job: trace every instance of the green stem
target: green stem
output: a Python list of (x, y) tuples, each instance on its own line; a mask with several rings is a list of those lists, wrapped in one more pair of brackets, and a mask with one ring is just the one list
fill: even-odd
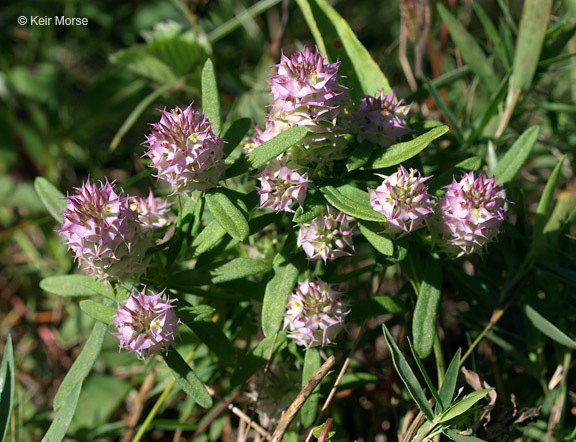
[(433, 350), (434, 349), (435, 358), (437, 371), (438, 387), (440, 388), (444, 380), (446, 368), (445, 365), (445, 361), (442, 350), (441, 343), (439, 338), (438, 333), (436, 333)]

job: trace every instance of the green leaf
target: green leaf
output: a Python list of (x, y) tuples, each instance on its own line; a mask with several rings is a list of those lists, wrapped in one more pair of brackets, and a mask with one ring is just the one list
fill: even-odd
[(476, 156), (464, 160), (456, 164), (452, 168), (438, 176), (433, 178), (428, 181), (429, 192), (432, 193), (444, 186), (450, 184), (454, 178), (460, 178), (462, 174), (472, 170), (473, 171), (479, 171), (482, 165), (482, 157)]
[(528, 158), (538, 138), (540, 131), (540, 126), (532, 126), (524, 132), (500, 160), (492, 172), (496, 178), (497, 182), (505, 184), (511, 182), (520, 170)]
[(375, 158), (370, 161), (364, 168), (369, 169), (378, 169), (397, 165), (415, 156), (431, 144), (431, 142), (448, 132), (449, 130), (448, 126), (443, 125), (436, 127), (424, 134), (419, 136), (411, 141), (395, 144), (386, 148), (377, 150), (374, 154)]
[(391, 335), (385, 324), (383, 324), (383, 330), (385, 338), (390, 350), (394, 366), (400, 377), (407, 388), (409, 393), (420, 409), (428, 420), (431, 421), (434, 419), (434, 414), (426, 398), (425, 394), (416, 377)]
[(465, 142), (464, 137), (460, 128), (458, 120), (451, 110), (434, 84), (427, 78), (424, 75), (422, 78), (426, 87), (436, 102), (436, 103), (449, 123), (451, 127), (458, 142), (464, 144)]
[(82, 300), (79, 304), (81, 310), (88, 315), (97, 320), (107, 325), (110, 325), (114, 319), (116, 315), (116, 311), (114, 308), (92, 300)]
[[(359, 96), (363, 94), (374, 95), (380, 89), (384, 89), (385, 94), (389, 94), (392, 90), (387, 79), (364, 46), (360, 42), (348, 24), (336, 10), (325, 0), (311, 0), (307, 2), (310, 7), (302, 6), (306, 4), (304, 0), (298, 3), (302, 10), (308, 25), (311, 29), (319, 47), (325, 46), (326, 54), (333, 63), (338, 59), (341, 63), (339, 73), (345, 77), (343, 82), (352, 89), (352, 94)], [(313, 16), (314, 21), (310, 20)]]
[(170, 369), (179, 386), (199, 405), (204, 408), (208, 408), (212, 406), (213, 402), (212, 398), (201, 380), (197, 376), (190, 366), (174, 348), (170, 347), (168, 351), (163, 356), (166, 363)]
[(374, 150), (374, 145), (365, 140), (364, 140), (352, 151), (347, 162), (346, 167), (349, 172), (357, 169), (365, 165), (368, 161)]
[(322, 211), (325, 210), (327, 204), (325, 199), (322, 197), (321, 193), (315, 192), (317, 193), (307, 194), (306, 198), (304, 202), (304, 207), (302, 208), (299, 207), (296, 211), (293, 218), (293, 223), (308, 223), (317, 217), (321, 215)]
[(182, 271), (175, 274), (169, 279), (168, 283), (170, 287), (184, 290), (188, 287), (194, 287), (212, 284), (217, 284), (240, 279), (267, 271), (269, 267), (268, 263), (260, 260), (248, 258), (236, 258), (231, 260), (218, 262), (205, 266), (194, 269)]
[(193, 250), (193, 257), (195, 258), (208, 251), (213, 249), (219, 244), (221, 239), (226, 235), (226, 230), (222, 227), (218, 221), (214, 220), (207, 225), (196, 237), (193, 241), (191, 246)]
[(354, 218), (364, 220), (381, 222), (386, 221), (386, 217), (373, 209), (369, 202), (369, 198), (368, 193), (358, 189), (358, 193), (351, 198), (352, 193), (348, 191), (348, 195), (344, 195), (341, 188), (336, 188), (332, 186), (320, 187), (320, 190), (328, 202), (337, 209)]
[(437, 422), (440, 423), (447, 422), (463, 414), (475, 404), (487, 395), (493, 388), (486, 389), (475, 391), (465, 396), (460, 400), (450, 407), (439, 416)]
[(414, 348), (421, 358), (426, 358), (431, 354), (436, 334), (436, 316), (440, 301), (442, 286), (442, 268), (440, 259), (433, 256), (429, 256), (414, 311), (412, 323), (412, 329), (414, 341)]
[(562, 345), (572, 349), (576, 349), (576, 341), (568, 336), (534, 309), (531, 305), (525, 305), (525, 311), (526, 315), (533, 325), (546, 336)]
[(440, 388), (439, 393), (440, 401), (438, 404), (440, 407), (440, 411), (446, 410), (452, 401), (456, 387), (457, 383), (459, 368), (460, 365), (461, 349), (458, 350), (451, 361), (449, 366), (445, 374), (444, 379)]
[(482, 439), (480, 439), (471, 435), (463, 434), (459, 431), (455, 429), (445, 429), (447, 430), (443, 430), (443, 433), (452, 440), (456, 442), (486, 442)]
[(396, 314), (405, 313), (407, 309), (404, 303), (400, 299), (389, 296), (375, 296), (370, 298), (353, 301), (351, 307), (351, 312), (346, 318), (346, 322), (355, 321), (359, 321), (378, 316), (389, 314)]
[(323, 35), (318, 26), (315, 19), (314, 14), (308, 0), (295, 0), (299, 7), (313, 36), (317, 46), (321, 54), (328, 54), (326, 47), (323, 37)]
[(93, 277), (84, 275), (65, 275), (61, 276), (53, 276), (45, 278), (39, 282), (41, 289), (47, 292), (58, 296), (69, 297), (88, 297), (100, 295), (114, 299), (114, 291), (103, 283)]
[(359, 389), (372, 384), (380, 384), (381, 382), (380, 378), (376, 375), (371, 373), (361, 372), (357, 372), (353, 373), (344, 373), (338, 386), (338, 391), (341, 391), (351, 389)]
[(485, 31), (487, 36), (492, 43), (494, 52), (498, 57), (503, 64), (506, 69), (510, 68), (509, 67), (509, 62), (505, 48), (502, 40), (498, 31), (494, 25), (490, 18), (482, 8), (478, 2), (474, 2), (473, 6), (478, 17)]
[(245, 139), (246, 135), (252, 126), (252, 121), (248, 118), (240, 118), (232, 123), (226, 132), (223, 137), (227, 142), (224, 146), (224, 151), (227, 156)]
[(269, 356), (273, 356), (287, 346), (287, 338), (285, 332), (280, 332), (275, 340), (275, 335), (267, 337), (258, 343), (258, 345), (249, 352), (246, 356), (238, 365), (232, 375), (230, 381), (233, 387), (240, 385), (247, 380), (254, 374), (265, 367), (267, 361)]
[(135, 74), (151, 80), (161, 85), (172, 84), (178, 79), (171, 67), (150, 52), (146, 46), (135, 46), (133, 47), (119, 51), (111, 55), (110, 59), (112, 63), (116, 64)]
[(535, 248), (539, 243), (543, 233), (544, 228), (552, 212), (552, 205), (554, 201), (554, 194), (560, 175), (562, 166), (566, 157), (564, 156), (555, 167), (547, 182), (538, 204), (536, 214), (533, 230), (533, 248)]
[[(304, 386), (320, 368), (322, 364), (319, 350), (316, 348), (308, 348), (305, 353), (302, 375), (302, 386)], [(317, 387), (308, 398), (301, 408), (301, 422), (303, 427), (307, 428), (314, 424), (316, 418), (319, 400), (319, 394), (318, 387)]]
[[(90, 372), (100, 352), (104, 338), (106, 334), (108, 326), (100, 322), (96, 322), (90, 335), (84, 347), (76, 359), (60, 386), (53, 400), (54, 410), (60, 410), (65, 404), (69, 406), (69, 396), (76, 391)], [(72, 408), (71, 414), (74, 412), (74, 408)]]
[(206, 192), (206, 202), (211, 213), (221, 226), (231, 237), (241, 242), (249, 236), (249, 226), (246, 217), (238, 207), (221, 191)]
[(253, 168), (257, 169), (265, 165), (270, 161), (282, 154), (291, 147), (299, 143), (304, 139), (308, 132), (307, 128), (303, 126), (297, 126), (282, 132), (270, 140), (253, 149), (253, 150), (246, 155), (248, 161)]
[(365, 221), (358, 222), (359, 229), (361, 233), (370, 243), (378, 252), (386, 256), (393, 256), (394, 252), (394, 245), (392, 240), (387, 236), (383, 233), (381, 233), (382, 227), (376, 223)]
[(198, 320), (191, 322), (185, 322), (186, 324), (211, 351), (218, 356), (219, 359), (225, 363), (230, 364), (234, 364), (236, 361), (236, 351), (232, 343), (220, 328), (215, 323), (210, 320), (206, 320), (202, 321)]
[(82, 386), (83, 379), (74, 385), (63, 400), (55, 417), (47, 432), (43, 437), (42, 442), (59, 442), (63, 440), (65, 436), (76, 409)]
[(10, 421), (13, 405), (15, 386), (15, 375), (13, 347), (11, 335), (8, 335), (5, 346), (3, 358), (0, 367), (0, 440), (4, 441)]
[(298, 267), (291, 261), (274, 266), (274, 277), (267, 283), (263, 301), (261, 318), (262, 322), (262, 330), (265, 336), (273, 336), (276, 332), (280, 330), (289, 295), (293, 292), (299, 273)]
[(215, 133), (219, 133), (221, 129), (221, 115), (219, 95), (214, 67), (212, 62), (209, 58), (205, 63), (202, 72), (202, 78), (201, 82), (202, 92), (202, 104), (203, 112), (208, 118), (213, 125), (213, 130)]
[(36, 177), (34, 184), (36, 192), (46, 208), (55, 220), (61, 224), (64, 220), (64, 216), (61, 212), (66, 209), (67, 205), (64, 195), (53, 185), (46, 179), (42, 177)]
[(466, 29), (443, 5), (439, 3), (437, 9), (451, 36), (454, 42), (460, 51), (461, 56), (468, 65), (471, 71), (477, 75), (486, 88), (490, 91), (494, 90), (498, 84), (497, 79), (490, 63), (480, 46), (477, 44), (476, 40)]
[(418, 355), (409, 339), (408, 340), (411, 351), (415, 361), (424, 379), (429, 391), (431, 392), (436, 403), (438, 403), (441, 401), (437, 391), (422, 363), (422, 362)]

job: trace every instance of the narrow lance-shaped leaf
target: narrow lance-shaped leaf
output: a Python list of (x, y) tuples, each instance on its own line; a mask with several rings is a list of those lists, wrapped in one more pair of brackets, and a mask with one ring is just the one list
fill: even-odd
[(418, 355), (409, 339), (409, 345), (415, 361), (422, 375), (429, 390), (432, 394), (436, 403), (440, 403), (441, 401), (437, 390), (431, 380), (430, 377), (424, 367), (421, 360)]
[(69, 404), (68, 397), (84, 380), (90, 372), (100, 352), (107, 329), (107, 325), (100, 322), (96, 322), (90, 335), (84, 347), (61, 384), (53, 400), (54, 409), (58, 410), (64, 406), (64, 404)]
[(6, 341), (2, 363), (0, 367), (0, 440), (5, 440), (5, 436), (9, 427), (14, 397), (15, 383), (14, 360), (13, 347), (11, 335), (8, 335), (7, 341)]
[(253, 168), (260, 168), (283, 153), (291, 147), (302, 141), (308, 132), (307, 128), (303, 126), (297, 126), (282, 132), (272, 139), (255, 148), (247, 154), (248, 161), (249, 161)]
[(385, 338), (390, 350), (394, 366), (400, 377), (407, 388), (411, 396), (425, 416), (431, 422), (434, 418), (434, 414), (426, 398), (425, 393), (412, 370), (395, 342), (385, 324), (383, 324), (383, 330)]
[(461, 349), (458, 350), (451, 361), (449, 366), (445, 374), (444, 379), (440, 388), (439, 393), (440, 401), (439, 403), (440, 411), (447, 409), (451, 402), (454, 395), (455, 390), (457, 383), (459, 369), (460, 365)]
[(394, 245), (392, 240), (388, 236), (378, 231), (383, 229), (377, 224), (370, 222), (364, 221), (358, 223), (360, 232), (377, 251), (382, 254), (386, 256), (393, 256), (394, 252)]
[(112, 289), (107, 287), (104, 283), (100, 282), (94, 277), (83, 275), (64, 275), (48, 277), (40, 281), (40, 288), (48, 293), (65, 297), (85, 297), (101, 295), (114, 299), (114, 293)]
[(48, 430), (41, 442), (59, 442), (63, 440), (74, 415), (76, 409), (82, 386), (82, 382), (78, 382), (73, 388), (66, 397)]
[(220, 103), (216, 78), (214, 67), (212, 62), (209, 58), (204, 65), (202, 72), (202, 79), (201, 83), (202, 91), (202, 102), (203, 112), (208, 118), (213, 125), (213, 132), (218, 133), (221, 129), (221, 124)]
[(569, 348), (576, 350), (576, 341), (568, 336), (552, 323), (535, 310), (532, 306), (526, 304), (525, 309), (526, 315), (528, 318), (536, 328), (551, 339)]
[(465, 396), (460, 400), (443, 412), (438, 418), (439, 423), (447, 422), (463, 414), (475, 404), (487, 395), (494, 388), (482, 389), (484, 390), (475, 391)]
[(326, 46), (323, 37), (323, 35), (317, 24), (313, 13), (308, 0), (295, 0), (298, 5), (314, 38), (317, 47), (322, 54), (327, 54)]
[(505, 184), (513, 180), (528, 158), (538, 138), (540, 131), (540, 126), (532, 126), (523, 133), (500, 160), (492, 172), (496, 178), (497, 182)]
[[(308, 348), (305, 353), (302, 375), (302, 386), (304, 386), (321, 367), (322, 363), (319, 350), (316, 348)], [(301, 424), (306, 428), (312, 426), (316, 418), (319, 400), (318, 386), (308, 398), (302, 407), (301, 412)]]
[(163, 356), (166, 363), (171, 370), (174, 377), (181, 388), (199, 405), (204, 408), (208, 408), (212, 406), (212, 398), (206, 389), (202, 381), (197, 376), (190, 366), (175, 349), (171, 347)]
[(35, 190), (46, 208), (55, 220), (61, 224), (64, 220), (64, 217), (61, 212), (65, 210), (67, 205), (64, 194), (61, 192), (52, 184), (46, 179), (42, 177), (37, 177), (34, 182)]
[(440, 260), (434, 256), (430, 256), (427, 261), (426, 268), (416, 303), (413, 316), (412, 327), (415, 349), (421, 358), (426, 358), (431, 354), (436, 334), (436, 316), (440, 301), (442, 285), (442, 268)]
[(373, 210), (369, 203), (365, 201), (361, 201), (357, 198), (351, 198), (345, 195), (336, 188), (331, 186), (320, 187), (320, 190), (328, 202), (337, 209), (354, 218), (364, 220), (381, 222), (386, 220), (385, 216)]
[(282, 264), (274, 266), (274, 277), (267, 283), (262, 308), (262, 329), (265, 336), (273, 336), (282, 326), (283, 315), (286, 310), (288, 297), (294, 289), (299, 272), (297, 267), (291, 260)]
[(555, 190), (560, 176), (561, 170), (565, 157), (563, 157), (554, 169), (547, 182), (538, 204), (536, 214), (533, 230), (533, 249), (537, 246), (543, 233), (544, 228), (551, 213)]
[(224, 230), (233, 238), (242, 241), (248, 237), (249, 233), (249, 226), (246, 217), (238, 207), (237, 208), (224, 193), (220, 191), (216, 191), (214, 192), (206, 193), (206, 200), (209, 210)]
[(114, 319), (116, 315), (116, 311), (113, 307), (91, 300), (82, 300), (79, 304), (81, 310), (89, 316), (107, 325), (111, 324)]
[(470, 435), (462, 434), (462, 432), (456, 429), (448, 428), (442, 432), (449, 438), (455, 442), (485, 442), (485, 440)]

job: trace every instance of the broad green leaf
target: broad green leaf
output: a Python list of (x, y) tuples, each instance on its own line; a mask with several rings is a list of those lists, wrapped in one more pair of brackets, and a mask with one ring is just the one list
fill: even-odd
[(346, 167), (349, 172), (357, 169), (365, 165), (368, 161), (374, 150), (374, 145), (365, 140), (364, 140), (352, 151), (349, 157), (347, 162)]
[[(205, 49), (200, 45), (198, 40), (194, 40), (179, 36), (167, 38), (159, 38), (154, 40), (147, 44), (146, 51), (163, 62), (178, 76), (189, 76), (192, 74), (199, 73), (201, 68), (207, 57)], [(199, 78), (196, 74), (193, 78)]]
[(381, 233), (382, 227), (375, 223), (366, 221), (358, 222), (359, 229), (361, 233), (370, 243), (378, 252), (386, 256), (393, 256), (394, 252), (394, 245), (392, 240), (387, 236), (383, 233)]
[[(450, 130), (448, 126), (443, 125), (436, 127), (424, 134), (419, 136), (411, 141), (395, 144), (384, 149), (377, 150), (374, 154), (374, 158), (363, 167), (369, 169), (378, 169), (397, 165), (415, 156), (431, 144), (431, 142), (440, 137)], [(382, 151), (381, 155), (378, 151)]]
[(202, 92), (202, 108), (203, 112), (208, 118), (213, 125), (213, 130), (215, 133), (219, 133), (221, 129), (221, 115), (219, 95), (214, 67), (212, 62), (209, 58), (205, 63), (202, 72), (202, 78), (201, 82)]
[(295, 213), (293, 219), (293, 223), (309, 223), (314, 219), (319, 216), (326, 207), (326, 200), (323, 198), (321, 193), (316, 192), (308, 195), (308, 193), (306, 199), (305, 199), (303, 208), (298, 208)]
[(282, 154), (291, 147), (299, 143), (304, 139), (308, 132), (307, 128), (303, 126), (297, 126), (282, 132), (270, 140), (255, 148), (247, 154), (247, 159), (253, 168), (259, 168), (265, 165), (270, 161)]
[(5, 346), (3, 358), (0, 367), (0, 440), (4, 440), (9, 426), (13, 405), (15, 386), (15, 373), (13, 347), (11, 335), (8, 335)]
[(273, 356), (287, 346), (287, 338), (285, 333), (281, 332), (275, 340), (275, 335), (267, 337), (258, 343), (258, 345), (249, 352), (244, 359), (240, 361), (232, 375), (230, 381), (232, 386), (235, 387), (241, 384), (250, 378), (254, 374), (265, 367), (267, 361), (269, 356)]
[(218, 221), (214, 220), (207, 225), (194, 239), (191, 246), (193, 250), (193, 257), (197, 257), (217, 246), (222, 238), (226, 235), (226, 230), (222, 227)]
[(447, 422), (463, 414), (474, 405), (488, 394), (493, 388), (486, 389), (475, 391), (465, 396), (460, 400), (451, 406), (438, 417), (438, 423)]
[(241, 242), (249, 236), (249, 226), (246, 217), (238, 207), (221, 191), (216, 191), (212, 192), (206, 193), (206, 202), (211, 213), (221, 226), (231, 237)]
[(426, 267), (414, 311), (412, 322), (412, 328), (414, 343), (414, 348), (421, 358), (426, 358), (431, 354), (436, 334), (436, 315), (440, 302), (442, 286), (442, 267), (440, 259), (430, 255), (426, 263)]
[(37, 177), (34, 182), (35, 190), (46, 208), (55, 220), (61, 224), (64, 220), (64, 216), (61, 212), (65, 210), (67, 205), (64, 195), (52, 184), (46, 179), (42, 177)]
[(547, 182), (538, 204), (536, 214), (533, 230), (533, 248), (537, 246), (542, 236), (544, 228), (552, 211), (552, 205), (554, 201), (554, 194), (560, 175), (562, 166), (564, 162), (565, 156), (564, 156), (555, 167)]
[(236, 258), (231, 260), (214, 263), (208, 266), (205, 266), (194, 269), (181, 271), (175, 274), (169, 279), (168, 284), (173, 288), (177, 289), (179, 288), (184, 289), (188, 287), (194, 287), (212, 284), (217, 284), (244, 278), (264, 272), (269, 268), (268, 263), (260, 260), (248, 258)]
[(500, 160), (492, 172), (496, 178), (497, 182), (505, 184), (511, 182), (520, 170), (528, 158), (538, 138), (540, 131), (540, 126), (532, 126), (524, 132)]
[(174, 348), (170, 347), (168, 351), (162, 356), (170, 369), (179, 386), (199, 405), (204, 408), (208, 408), (211, 407), (213, 402), (211, 397), (203, 383), (197, 376), (190, 366)]
[(79, 304), (81, 310), (88, 315), (97, 320), (107, 325), (110, 325), (114, 319), (116, 315), (116, 311), (114, 308), (92, 300), (82, 300)]
[[(323, 44), (331, 62), (338, 60), (342, 63), (338, 72), (345, 77), (343, 82), (352, 88), (352, 94), (359, 96), (362, 94), (375, 95), (379, 89), (384, 89), (385, 94), (389, 94), (392, 90), (387, 79), (364, 46), (360, 42), (348, 24), (336, 10), (325, 0), (303, 0), (298, 3), (301, 8), (308, 25), (311, 29), (315, 38), (322, 36), (317, 43), (320, 48)], [(310, 7), (305, 7), (307, 2)]]
[(404, 303), (400, 299), (389, 296), (376, 296), (365, 299), (357, 300), (352, 302), (350, 314), (346, 318), (346, 322), (355, 321), (359, 321), (378, 316), (389, 314), (396, 314), (405, 313), (407, 309)]
[(383, 328), (384, 336), (390, 350), (394, 366), (400, 377), (407, 388), (410, 395), (428, 420), (431, 421), (434, 419), (434, 414), (426, 398), (425, 393), (412, 370), (395, 342), (385, 324), (383, 324)]
[(437, 9), (453, 40), (460, 51), (461, 56), (468, 65), (471, 71), (476, 74), (487, 89), (491, 91), (497, 87), (497, 79), (490, 63), (483, 51), (474, 38), (460, 22), (457, 18), (452, 15), (440, 2)]
[(274, 276), (267, 284), (263, 301), (261, 318), (262, 322), (262, 330), (265, 336), (272, 336), (281, 328), (284, 314), (288, 300), (288, 296), (293, 292), (299, 273), (298, 267), (291, 260), (282, 264), (274, 266)]
[(452, 440), (456, 442), (486, 442), (483, 440), (471, 435), (463, 434), (459, 431), (458, 430), (449, 428), (450, 429), (443, 430), (443, 433)]
[[(100, 322), (96, 322), (90, 335), (84, 347), (76, 359), (60, 386), (53, 400), (53, 405), (55, 410), (60, 410), (65, 404), (69, 404), (69, 396), (78, 389), (79, 395), (79, 387), (90, 372), (100, 352), (104, 338), (106, 334), (108, 326)], [(71, 413), (75, 412), (73, 407)]]
[[(302, 382), (301, 386), (305, 385), (320, 368), (322, 364), (319, 350), (316, 348), (308, 348), (305, 353), (302, 375)], [(317, 387), (308, 398), (301, 408), (301, 422), (303, 427), (307, 428), (314, 424), (316, 418), (319, 400), (319, 394), (318, 387)]]
[(82, 386), (83, 379), (74, 385), (63, 400), (54, 419), (47, 432), (43, 437), (42, 442), (59, 442), (63, 440), (65, 436), (76, 409)]
[(548, 320), (539, 313), (530, 305), (525, 305), (525, 312), (528, 318), (536, 328), (551, 339), (571, 349), (576, 349), (576, 341), (568, 336), (554, 325), (553, 323)]
[(232, 123), (225, 133), (223, 137), (226, 142), (224, 145), (224, 151), (227, 156), (245, 139), (246, 135), (252, 126), (252, 121), (248, 118), (240, 118)]
[(438, 404), (440, 408), (440, 412), (446, 410), (451, 403), (456, 388), (460, 364), (461, 349), (458, 350), (452, 359), (448, 368), (446, 371), (442, 384), (439, 391), (440, 402)]
[(40, 287), (47, 292), (58, 296), (69, 297), (87, 297), (101, 295), (109, 298), (114, 299), (114, 291), (103, 283), (93, 277), (84, 275), (65, 275), (61, 276), (53, 276), (45, 278), (40, 281)]
[(365, 194), (366, 197), (361, 200), (358, 197), (353, 199), (345, 195), (338, 189), (332, 186), (320, 187), (320, 190), (328, 202), (337, 209), (357, 219), (381, 222), (386, 221), (386, 217), (378, 212), (375, 211), (369, 203), (369, 197), (367, 192), (359, 191)]

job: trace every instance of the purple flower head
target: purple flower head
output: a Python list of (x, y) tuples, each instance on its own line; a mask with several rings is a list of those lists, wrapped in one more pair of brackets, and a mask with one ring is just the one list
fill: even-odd
[(292, 160), (314, 162), (340, 158), (342, 145), (338, 140), (345, 134), (338, 124), (337, 119), (348, 103), (348, 99), (346, 93), (348, 89), (339, 83), (340, 76), (338, 74), (339, 62), (329, 64), (323, 56), (306, 46), (302, 52), (297, 52), (288, 57), (283, 53), (275, 75), (270, 76), (269, 84), (274, 100), (267, 118), (266, 128), (257, 130), (258, 134), (252, 140), (254, 146), (266, 141), (286, 129), (297, 126), (306, 126), (310, 131), (300, 145), (300, 150), (292, 148), (285, 154)]
[(120, 341), (120, 348), (126, 348), (130, 351), (137, 353), (141, 359), (168, 347), (174, 341), (178, 324), (181, 323), (174, 312), (169, 298), (165, 300), (161, 297), (164, 292), (157, 293), (150, 291), (150, 295), (146, 295), (146, 288), (139, 292), (133, 289), (129, 298), (117, 309), (114, 324), (118, 331), (116, 335)]
[(412, 169), (408, 172), (403, 166), (399, 166), (398, 171), (389, 176), (377, 175), (385, 179), (383, 183), (375, 189), (368, 189), (371, 204), (374, 210), (381, 213), (387, 217), (387, 233), (395, 233), (404, 232), (408, 233), (421, 227), (429, 214), (433, 212), (433, 203), (428, 192), (428, 187), (423, 183), (431, 177), (422, 177), (417, 170)]
[(215, 187), (225, 167), (222, 160), (223, 152), (223, 140), (213, 132), (212, 125), (204, 114), (195, 112), (191, 104), (184, 110), (178, 107), (169, 112), (161, 110), (162, 116), (159, 123), (152, 124), (151, 132), (145, 143), (149, 145), (149, 150), (144, 154), (152, 160), (151, 167), (155, 168), (157, 172), (156, 178), (167, 181), (171, 185), (173, 193), (179, 193), (187, 191), (204, 190)]
[(453, 180), (452, 184), (445, 186), (446, 192), (444, 197), (438, 202), (437, 211), (438, 216), (434, 225), (439, 246), (448, 254), (457, 257), (475, 252), (480, 252), (485, 244), (493, 240), (499, 232), (499, 227), (507, 213), (505, 206), (506, 201), (503, 194), (503, 185), (495, 185), (495, 179), (482, 175), (474, 176), (474, 172), (465, 173), (459, 182)]
[(351, 130), (370, 142), (382, 146), (389, 146), (395, 143), (397, 139), (411, 131), (407, 125), (407, 115), (411, 105), (405, 105), (403, 100), (397, 100), (393, 91), (390, 95), (385, 95), (382, 88), (376, 97), (365, 95), (359, 107), (351, 115)]
[(100, 279), (135, 280), (144, 273), (147, 267), (145, 253), (150, 244), (142, 229), (136, 213), (131, 207), (131, 198), (115, 192), (113, 187), (114, 183), (100, 182), (100, 187), (88, 179), (80, 188), (76, 188), (77, 194), (67, 196), (67, 208), (63, 211), (64, 221), (61, 228), (58, 232), (63, 235), (64, 240), (73, 253), (83, 271)]
[(328, 205), (326, 210), (309, 224), (301, 224), (298, 240), (298, 246), (302, 246), (308, 258), (313, 260), (322, 258), (325, 263), (328, 259), (333, 260), (341, 256), (347, 256), (352, 254), (343, 249), (349, 248), (354, 251), (353, 243), (351, 238), (354, 233), (352, 224), (355, 219), (329, 206)]
[(132, 198), (131, 209), (137, 214), (138, 220), (142, 226), (143, 230), (149, 230), (161, 228), (168, 223), (167, 210), (169, 205), (167, 199), (163, 198), (155, 197), (150, 189), (147, 199), (139, 196), (137, 196)]
[(349, 305), (341, 299), (341, 293), (333, 289), (331, 285), (319, 279), (312, 282), (306, 281), (299, 283), (295, 293), (289, 296), (287, 310), (284, 315), (284, 327), (289, 329), (288, 336), (298, 344), (307, 348), (326, 345), (334, 343), (333, 338), (342, 330), (344, 321), (349, 312)]
[(260, 208), (269, 208), (278, 211), (295, 212), (291, 207), (297, 202), (302, 208), (306, 195), (308, 183), (307, 172), (301, 174), (278, 161), (274, 161), (268, 164), (266, 168), (259, 176), (261, 187), (258, 191), (260, 198)]

